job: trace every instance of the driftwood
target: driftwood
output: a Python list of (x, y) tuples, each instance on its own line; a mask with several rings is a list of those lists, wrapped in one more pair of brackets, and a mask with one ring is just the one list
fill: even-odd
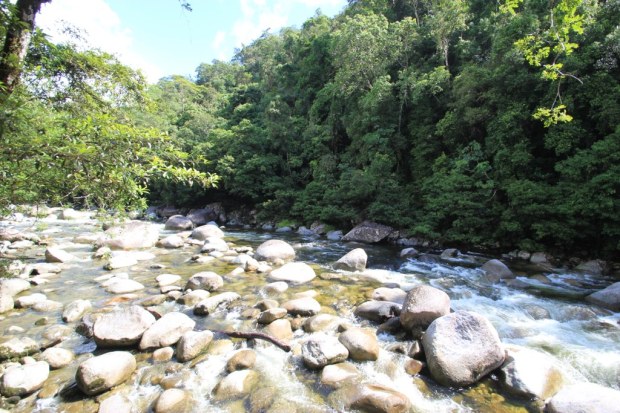
[(275, 345), (281, 349), (286, 352), (291, 352), (291, 346), (271, 336), (264, 333), (256, 332), (225, 331), (213, 331), (215, 332), (223, 334), (233, 338), (254, 339), (258, 339), (267, 341)]

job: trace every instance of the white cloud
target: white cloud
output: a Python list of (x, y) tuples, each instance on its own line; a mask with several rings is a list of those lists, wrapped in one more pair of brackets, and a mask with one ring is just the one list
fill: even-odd
[(63, 30), (68, 24), (73, 27), (79, 29), (90, 47), (98, 48), (114, 55), (122, 62), (127, 65), (141, 70), (150, 82), (154, 82), (164, 75), (162, 71), (156, 66), (148, 62), (133, 50), (133, 39), (131, 30), (123, 26), (119, 16), (102, 0), (55, 0), (50, 3), (43, 5), (41, 12), (37, 18), (37, 24), (43, 31), (51, 36), (51, 40), (58, 43), (76, 41), (71, 36), (66, 34)]

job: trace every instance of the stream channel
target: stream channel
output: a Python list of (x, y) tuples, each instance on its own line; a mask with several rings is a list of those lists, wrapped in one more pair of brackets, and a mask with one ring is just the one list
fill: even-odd
[[(90, 219), (71, 221), (28, 218), (10, 225), (18, 230), (35, 232), (45, 241), (78, 257), (80, 261), (61, 265), (62, 271), (17, 296), (40, 293), (65, 305), (77, 299), (91, 300), (93, 311), (109, 311), (161, 293), (155, 277), (166, 272), (182, 276), (178, 286), (183, 287), (190, 276), (201, 271), (212, 271), (224, 277), (224, 285), (218, 292), (231, 291), (239, 294), (241, 299), (206, 316), (194, 315), (191, 308), (170, 299), (156, 306), (157, 313), (181, 311), (197, 322), (194, 329), (262, 331), (247, 310), (263, 299), (273, 299), (281, 303), (309, 290), (314, 290), (322, 313), (337, 315), (349, 324), (377, 329), (378, 324), (354, 316), (355, 307), (368, 300), (376, 288), (388, 286), (408, 290), (421, 283), (441, 289), (450, 296), (452, 311), (467, 310), (485, 315), (497, 330), (503, 344), (524, 346), (551, 356), (566, 382), (592, 382), (616, 389), (620, 389), (620, 315), (586, 303), (582, 297), (612, 283), (612, 279), (558, 270), (542, 274), (516, 270), (518, 283), (489, 282), (480, 266), (490, 258), (470, 253), (448, 261), (430, 252), (414, 258), (400, 258), (400, 248), (388, 245), (367, 245), (329, 241), (325, 238), (224, 228), (226, 241), (235, 245), (255, 248), (267, 239), (282, 239), (294, 247), (297, 260), (310, 264), (318, 276), (308, 283), (292, 285), (282, 293), (267, 292), (263, 286), (271, 282), (264, 273), (230, 274), (238, 266), (218, 259), (200, 264), (190, 259), (200, 252), (200, 245), (187, 243), (180, 249), (151, 248), (144, 250), (156, 256), (131, 267), (108, 271), (103, 269), (105, 260), (92, 258), (93, 244), (75, 242), (102, 233), (100, 222)], [(97, 412), (100, 402), (111, 394), (123, 394), (137, 412), (150, 412), (166, 381), (189, 391), (192, 396), (192, 411), (229, 412), (253, 411), (322, 412), (341, 411), (329, 397), (333, 390), (320, 382), (321, 373), (304, 367), (298, 348), (311, 335), (298, 327), (290, 341), (293, 351), (288, 353), (263, 340), (228, 339), (225, 335), (216, 334), (207, 354), (189, 362), (153, 361), (152, 353), (130, 348), (138, 362), (137, 369), (128, 381), (101, 396), (89, 397), (82, 394), (75, 386), (75, 374), (79, 363), (90, 356), (104, 353), (110, 349), (98, 349), (93, 339), (76, 333), (78, 322), (64, 323), (61, 318), (62, 308), (44, 312), (17, 308), (0, 316), (1, 342), (13, 337), (27, 336), (40, 343), (58, 325), (70, 327), (59, 346), (75, 353), (76, 359), (66, 367), (52, 371), (41, 391), (21, 399), (3, 400), (2, 408), (18, 412)], [(465, 389), (450, 389), (438, 385), (424, 372), (413, 376), (404, 371), (407, 356), (391, 350), (406, 337), (379, 332), (377, 336), (381, 348), (378, 361), (352, 362), (361, 374), (358, 381), (384, 385), (407, 396), (414, 412), (533, 412), (541, 409), (534, 403), (509, 396), (502, 388), (494, 374)], [(225, 366), (234, 349), (253, 348), (257, 355), (254, 367), (260, 379), (250, 395), (219, 400), (213, 396), (215, 387), (226, 374)], [(107, 293), (94, 279), (110, 273), (125, 273), (146, 287), (141, 291), (123, 295)], [(363, 247), (368, 256), (367, 270), (361, 272), (334, 271), (332, 264), (349, 250)], [(25, 263), (45, 262), (44, 244), (17, 251)], [(152, 224), (158, 226), (161, 237), (174, 233), (164, 230), (163, 224)], [(321, 334), (338, 335), (335, 330)]]

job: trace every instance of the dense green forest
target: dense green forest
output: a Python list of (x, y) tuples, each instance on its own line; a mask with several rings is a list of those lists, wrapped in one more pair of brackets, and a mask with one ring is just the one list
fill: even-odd
[[(504, 249), (545, 249), (574, 254), (618, 258), (620, 248), (620, 0), (586, 0), (356, 0), (334, 19), (317, 13), (300, 27), (265, 34), (237, 52), (232, 61), (200, 64), (193, 79), (172, 75), (148, 87), (139, 74), (118, 63), (113, 57), (97, 51), (81, 51), (74, 45), (53, 45), (37, 32), (24, 63), (21, 85), (1, 104), (0, 203), (40, 201), (114, 207), (138, 205), (146, 195), (151, 203), (199, 206), (216, 198), (256, 208), (262, 220), (290, 219), (305, 224), (319, 220), (345, 229), (364, 218), (391, 225), (414, 235), (449, 244)], [(2, 0), (2, 25), (5, 31), (11, 19), (10, 2)]]

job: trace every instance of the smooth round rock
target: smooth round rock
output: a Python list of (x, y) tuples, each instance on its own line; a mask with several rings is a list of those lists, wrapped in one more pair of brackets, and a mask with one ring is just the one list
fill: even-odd
[(190, 237), (194, 239), (201, 240), (203, 241), (210, 237), (224, 238), (224, 232), (220, 228), (215, 225), (208, 224), (206, 225), (200, 226), (194, 229), (191, 234)]
[(39, 389), (42, 388), (49, 375), (49, 366), (47, 362), (43, 361), (11, 367), (5, 371), (0, 380), (0, 393), (6, 397), (17, 396), (22, 396), (30, 394)]
[(164, 391), (159, 397), (154, 408), (154, 413), (183, 413), (191, 411), (191, 394), (185, 390), (176, 388), (172, 388)]
[(279, 260), (285, 261), (289, 261), (295, 258), (295, 252), (292, 246), (281, 240), (272, 239), (264, 242), (256, 249), (255, 256), (257, 260), (262, 260), (270, 262), (275, 262)]
[(347, 348), (338, 341), (335, 337), (327, 336), (319, 336), (308, 339), (302, 346), (302, 356), (304, 364), (311, 369), (320, 369), (330, 364), (335, 364), (345, 361), (349, 355)]
[(137, 365), (135, 357), (131, 353), (123, 351), (115, 351), (91, 358), (81, 363), (77, 369), (76, 380), (78, 388), (87, 395), (92, 396), (108, 390), (113, 387), (126, 381), (132, 374), (135, 370)]
[(240, 370), (253, 368), (256, 361), (256, 351), (249, 349), (242, 349), (244, 350), (237, 351), (228, 361), (226, 365), (226, 370), (229, 372)]
[(70, 350), (63, 348), (56, 347), (52, 347), (47, 349), (41, 353), (41, 360), (46, 361), (51, 369), (57, 369), (62, 368), (68, 365), (73, 361), (75, 357), (74, 353)]
[(179, 312), (172, 312), (164, 315), (147, 329), (142, 336), (139, 346), (140, 350), (170, 346), (178, 342), (182, 335), (187, 332), (193, 330), (196, 322), (186, 315)]
[(419, 328), (425, 329), (436, 319), (450, 313), (450, 298), (446, 293), (436, 288), (426, 285), (419, 285), (410, 290), (407, 294), (401, 310), (400, 317), (401, 324), (408, 330)]
[(490, 372), (501, 366), (505, 358), (505, 352), (497, 332), (491, 323), (484, 317), (476, 313), (465, 311), (458, 311), (436, 319), (427, 329), (422, 339), (423, 346), (429, 369), (433, 378), (442, 385), (457, 387), (467, 386), (476, 382)]
[(365, 271), (368, 257), (364, 249), (360, 248), (356, 248), (346, 254), (333, 264), (333, 268), (338, 270), (353, 271)]
[(285, 308), (288, 312), (290, 314), (294, 316), (311, 316), (315, 315), (320, 312), (321, 306), (319, 302), (312, 298), (300, 298), (296, 299), (290, 300), (282, 304), (282, 308)]
[(207, 348), (213, 339), (213, 333), (207, 329), (203, 331), (189, 331), (183, 334), (183, 335), (177, 344), (176, 351), (176, 357), (181, 362), (192, 360)]
[(62, 318), (63, 322), (71, 323), (77, 321), (82, 318), (84, 314), (92, 309), (92, 303), (88, 300), (79, 299), (74, 301), (73, 301), (66, 306), (63, 311)]
[(275, 281), (285, 281), (300, 284), (306, 283), (312, 280), (316, 277), (316, 273), (309, 265), (302, 262), (293, 262), (285, 264), (281, 267), (274, 270), (269, 274), (268, 279)]
[(376, 334), (370, 330), (352, 327), (340, 334), (338, 340), (347, 348), (350, 358), (357, 361), (373, 361), (378, 359), (380, 349)]

